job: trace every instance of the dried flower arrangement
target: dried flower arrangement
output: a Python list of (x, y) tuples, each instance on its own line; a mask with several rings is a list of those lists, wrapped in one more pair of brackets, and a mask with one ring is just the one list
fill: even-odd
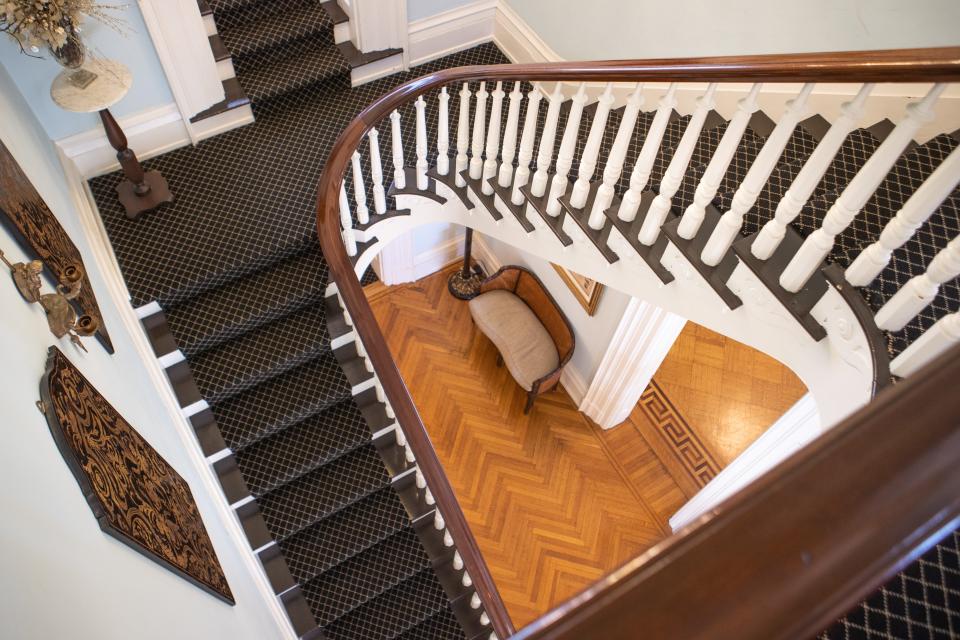
[(114, 16), (110, 12), (123, 9), (126, 5), (109, 5), (100, 3), (94, 0), (0, 0), (0, 32), (5, 32), (17, 41), (23, 53), (27, 53), (27, 47), (34, 53), (38, 53), (41, 47), (47, 47), (55, 54), (65, 48), (81, 48), (79, 41), (80, 24), (84, 18), (88, 16), (112, 28), (120, 33), (124, 32), (125, 24), (122, 20)]

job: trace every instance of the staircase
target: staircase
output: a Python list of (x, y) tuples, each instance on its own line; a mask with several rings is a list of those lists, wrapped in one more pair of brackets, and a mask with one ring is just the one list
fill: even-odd
[[(335, 138), (378, 96), (418, 76), (465, 65), (506, 63), (496, 47), (485, 45), (352, 89), (332, 18), (315, 2), (221, 0), (210, 5), (244, 91), (252, 101), (257, 123), (144, 163), (162, 171), (179, 195), (175, 205), (131, 223), (112, 196), (119, 174), (95, 178), (90, 184), (132, 298), (183, 408), (298, 636), (314, 638), (488, 638), (494, 628), (503, 638), (513, 632), (463, 520), (408, 398), (398, 391), (360, 309), (355, 288), (332, 255), (350, 255), (350, 269), (362, 276), (381, 246), (418, 225), (440, 220), (465, 224), (774, 354), (797, 371), (816, 393), (827, 417), (847, 414), (890, 381), (890, 358), (901, 358), (904, 375), (951, 334), (958, 295), (955, 275), (944, 278), (931, 303), (909, 317), (905, 329), (881, 329), (874, 317), (917, 274), (958, 235), (957, 135), (944, 133), (917, 143), (888, 122), (859, 128), (795, 111), (796, 121), (780, 127), (745, 96), (737, 109), (721, 113), (709, 88), (681, 109), (675, 88), (656, 92), (657, 101), (631, 86), (534, 86), (524, 76), (515, 83), (434, 83), (419, 102), (405, 101), (384, 111), (366, 111), (366, 130), (335, 147)], [(884, 148), (879, 186), (863, 196), (862, 214), (839, 230), (826, 267), (797, 286), (779, 284), (781, 276), (839, 199), (865, 182), (856, 178)], [(927, 223), (859, 290), (843, 283), (843, 272), (921, 186), (932, 181), (942, 195), (919, 206)], [(811, 188), (770, 258), (758, 259), (751, 248), (772, 219), (786, 220), (779, 206), (806, 166), (821, 161)], [(318, 250), (314, 183), (329, 160), (336, 173), (351, 167), (341, 191), (338, 173), (321, 184), (322, 253)], [(713, 229), (733, 225), (726, 244), (714, 239)], [(934, 275), (953, 273), (945, 257)], [(753, 195), (741, 191), (747, 182), (760, 184)], [(705, 263), (707, 246), (719, 259)]]

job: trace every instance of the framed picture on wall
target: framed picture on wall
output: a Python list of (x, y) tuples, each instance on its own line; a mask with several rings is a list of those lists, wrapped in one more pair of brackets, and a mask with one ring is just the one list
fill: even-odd
[(585, 277), (558, 265), (552, 264), (553, 267), (586, 311), (588, 315), (592, 316), (595, 311), (602, 293), (604, 286), (597, 281)]

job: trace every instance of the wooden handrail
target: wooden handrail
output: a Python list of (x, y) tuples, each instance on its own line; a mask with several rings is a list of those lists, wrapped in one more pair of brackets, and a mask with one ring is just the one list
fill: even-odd
[[(409, 81), (367, 106), (345, 129), (332, 149), (318, 187), (317, 216), (319, 239), (331, 275), (431, 490), (498, 635), (503, 639), (516, 633), (505, 607), (359, 283), (341, 238), (338, 197), (345, 171), (366, 133), (394, 110), (433, 88), (452, 83), (482, 80), (568, 81), (811, 82), (960, 82), (960, 47), (859, 52), (479, 66), (447, 69)], [(747, 574), (739, 567), (729, 572), (738, 581), (721, 583), (714, 595), (742, 615), (732, 618), (701, 595), (704, 615), (691, 616), (688, 609), (677, 615), (677, 622), (700, 623), (689, 633), (663, 637), (705, 637), (703, 630), (719, 631), (719, 621), (737, 624), (737, 637), (762, 637), (743, 633), (744, 629), (764, 630), (763, 638), (788, 637), (798, 631), (814, 633), (899, 566), (908, 550), (915, 549), (930, 532), (924, 526), (933, 516), (923, 509), (936, 501), (918, 495), (907, 515), (882, 536), (852, 529), (844, 533), (853, 537), (826, 536), (845, 551), (862, 544), (874, 554), (861, 566), (852, 565), (827, 547), (817, 547), (809, 565), (796, 565), (798, 555), (790, 560), (803, 575), (819, 575), (835, 564), (857, 580), (843, 582), (835, 569), (833, 608), (814, 601), (825, 592), (808, 591), (814, 581), (798, 581), (785, 593), (772, 587), (772, 578)], [(604, 637), (635, 637), (635, 620), (651, 607), (637, 608), (636, 590), (656, 595), (649, 585), (660, 584), (658, 601), (666, 612), (666, 593), (682, 593), (677, 584), (662, 581), (658, 570), (671, 566), (673, 582), (684, 582), (695, 596), (699, 569), (690, 559), (710, 560), (700, 553), (703, 535), (689, 533), (663, 543), (524, 630), (519, 638)], [(872, 476), (876, 481), (899, 482), (898, 472), (907, 471), (906, 481), (923, 473), (907, 455), (911, 448), (897, 450), (877, 441), (878, 455), (854, 454), (849, 443), (855, 441), (870, 451), (872, 444), (854, 437), (862, 432), (877, 433), (884, 430), (858, 416), (808, 451), (804, 458), (810, 465), (822, 459), (840, 463), (836, 450), (851, 454), (858, 470), (869, 471), (860, 463), (867, 459), (890, 465), (889, 473)], [(893, 411), (909, 425), (922, 413), (943, 427), (944, 414), (908, 407), (889, 398), (920, 397), (941, 409), (950, 402), (954, 415), (958, 414), (956, 400), (943, 391), (947, 377), (942, 388), (933, 390), (920, 379), (896, 389), (886, 401), (867, 410), (874, 423), (880, 410)], [(760, 531), (773, 531), (772, 524), (785, 525), (776, 512), (790, 502), (772, 503), (772, 510), (760, 510), (770, 522), (751, 523), (744, 518), (757, 506), (745, 497), (730, 503), (730, 510), (716, 520), (711, 537), (716, 551), (719, 541), (737, 542), (719, 535), (729, 529), (747, 534), (753, 524)], [(760, 492), (778, 489), (810, 506), (812, 494), (804, 493), (803, 480), (817, 480), (799, 472), (796, 461), (776, 470), (748, 494), (756, 501)], [(793, 546), (778, 540), (755, 558), (771, 562), (788, 560), (806, 538), (790, 536)], [(730, 596), (761, 598), (764, 610), (748, 627), (741, 607), (731, 606)], [(939, 463), (932, 439), (944, 434), (925, 429), (929, 438), (915, 441), (915, 459)], [(776, 628), (770, 623), (795, 603), (798, 622), (779, 620)], [(948, 496), (934, 486), (929, 492), (956, 511), (956, 495)], [(888, 542), (897, 538), (890, 548), (868, 544), (874, 538)], [(834, 494), (820, 496), (832, 504), (844, 503)], [(887, 493), (873, 498), (896, 496), (897, 492), (886, 486)], [(888, 518), (890, 506), (874, 504)], [(895, 429), (899, 443), (908, 430)], [(955, 376), (960, 370), (956, 364), (948, 368)], [(850, 513), (865, 514), (852, 504)], [(958, 476), (940, 476), (955, 483)], [(686, 606), (688, 602), (676, 601), (671, 606)], [(852, 487), (862, 489), (863, 479)]]

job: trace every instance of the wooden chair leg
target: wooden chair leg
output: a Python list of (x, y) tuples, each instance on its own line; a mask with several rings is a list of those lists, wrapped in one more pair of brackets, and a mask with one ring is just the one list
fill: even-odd
[(528, 393), (527, 401), (523, 412), (525, 416), (529, 413), (532, 408), (536, 395), (532, 391)]

